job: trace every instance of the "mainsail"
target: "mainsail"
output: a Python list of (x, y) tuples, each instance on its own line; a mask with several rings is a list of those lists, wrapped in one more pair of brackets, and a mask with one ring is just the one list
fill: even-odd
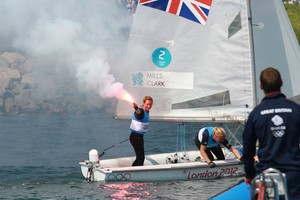
[[(253, 29), (255, 60), (255, 64), (257, 73), (256, 78), (258, 80), (260, 71), (264, 68), (271, 66), (277, 68), (281, 73), (283, 80), (283, 86), (282, 91), (286, 94), (288, 98), (296, 98), (300, 99), (300, 83), (299, 79), (300, 75), (300, 47), (282, 2), (281, 0), (264, 1), (256, 0), (252, 0), (251, 5), (253, 20)], [(258, 96), (261, 101), (263, 95), (260, 89)]]
[[(135, 14), (129, 39), (127, 56), (122, 69), (123, 80), (124, 86), (138, 103), (144, 96), (149, 95), (153, 97), (154, 103), (151, 113), (151, 120), (181, 121), (179, 122), (202, 121), (228, 122), (233, 121), (243, 121), (256, 104), (257, 100), (256, 91), (256, 75), (260, 70), (253, 69), (256, 62), (261, 69), (269, 66), (289, 68), (289, 73), (298, 74), (299, 68), (296, 73), (290, 69), (289, 64), (285, 65), (275, 62), (265, 63), (258, 61), (254, 62), (251, 19), (248, 1), (232, 0), (185, 0), (177, 1), (177, 10), (170, 12), (171, 0), (153, 0), (149, 1), (143, 0), (138, 6)], [(125, 102), (119, 101), (115, 118), (130, 118), (132, 113), (132, 106)], [(180, 15), (183, 9), (190, 9), (191, 13), (200, 13), (205, 14), (204, 21), (196, 21)], [(267, 13), (259, 12), (270, 8), (263, 6), (259, 8), (259, 2), (252, 12), (267, 17)], [(164, 8), (155, 8), (151, 2), (169, 2)], [(264, 46), (264, 41), (256, 42), (255, 51)], [(266, 60), (265, 56), (255, 52), (255, 58)], [(300, 93), (297, 85), (289, 95)], [(254, 19), (267, 25), (264, 18), (255, 17)], [(267, 60), (272, 60), (278, 54), (272, 54)], [(252, 0), (252, 4), (262, 1)], [(284, 23), (278, 19), (280, 25)], [(145, 2), (151, 3), (145, 6)]]

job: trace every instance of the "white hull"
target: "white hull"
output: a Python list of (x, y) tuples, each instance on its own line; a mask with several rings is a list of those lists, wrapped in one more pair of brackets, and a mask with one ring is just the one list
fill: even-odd
[(235, 158), (233, 154), (227, 150), (224, 150), (226, 160), (215, 161), (217, 168), (209, 168), (208, 164), (202, 160), (195, 161), (197, 157), (201, 157), (199, 151), (188, 151), (185, 158), (180, 154), (181, 160), (177, 163), (173, 163), (171, 162), (174, 158), (175, 153), (168, 153), (147, 155), (143, 166), (139, 166), (133, 167), (131, 166), (135, 158), (136, 157), (129, 157), (109, 159), (101, 160), (95, 164), (88, 160), (80, 162), (81, 170), (83, 175), (87, 180), (94, 181), (117, 182), (131, 182), (162, 181), (185, 180), (212, 179), (223, 176), (236, 175), (241, 175), (243, 172), (243, 164)]

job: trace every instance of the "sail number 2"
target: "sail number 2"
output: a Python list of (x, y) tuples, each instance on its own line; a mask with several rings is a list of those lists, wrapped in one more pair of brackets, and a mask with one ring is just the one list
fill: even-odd
[(158, 48), (153, 51), (152, 56), (152, 62), (159, 68), (163, 68), (167, 67), (171, 63), (172, 57), (170, 52), (167, 48), (161, 47), (163, 48)]

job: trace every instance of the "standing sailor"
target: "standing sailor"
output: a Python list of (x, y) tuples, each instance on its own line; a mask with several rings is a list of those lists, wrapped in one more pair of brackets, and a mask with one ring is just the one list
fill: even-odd
[(147, 131), (149, 123), (149, 112), (151, 108), (153, 103), (153, 99), (149, 96), (145, 96), (143, 100), (143, 106), (139, 108), (136, 103), (132, 103), (135, 110), (132, 116), (132, 119), (130, 127), (131, 132), (130, 137), (130, 141), (134, 149), (136, 155), (136, 159), (133, 163), (132, 166), (143, 166), (145, 158), (144, 145), (144, 140), (143, 136)]

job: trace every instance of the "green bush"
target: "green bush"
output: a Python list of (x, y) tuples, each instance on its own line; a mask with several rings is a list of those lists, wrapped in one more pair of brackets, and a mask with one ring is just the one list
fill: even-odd
[(300, 4), (289, 4), (285, 3), (284, 5), (286, 9), (287, 13), (293, 27), (295, 33), (298, 40), (299, 45), (300, 43)]

